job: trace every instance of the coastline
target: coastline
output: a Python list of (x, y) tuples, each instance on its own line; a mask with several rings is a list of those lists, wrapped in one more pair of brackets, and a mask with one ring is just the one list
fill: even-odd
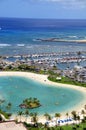
[(73, 40), (65, 39), (61, 38), (63, 39), (57, 38), (50, 38), (44, 39), (38, 38), (40, 39), (36, 39), (33, 41), (37, 41), (48, 42), (67, 42), (80, 43), (86, 43), (86, 39), (81, 39)]
[(56, 88), (56, 86), (59, 87), (64, 87), (79, 90), (77, 91), (81, 91), (85, 93), (84, 91), (86, 91), (86, 88), (84, 87), (73, 85), (69, 84), (65, 84), (53, 82), (47, 79), (48, 75), (36, 74), (37, 73), (25, 72), (19, 72), (7, 71), (9, 72), (5, 71), (4, 72), (0, 72), (0, 77), (3, 76), (16, 76), (28, 78), (36, 81), (41, 83), (46, 84), (53, 86), (53, 84)]
[[(78, 86), (65, 84), (57, 83), (50, 81), (47, 79), (48, 75), (34, 74), (36, 73), (26, 72), (15, 72), (9, 71), (11, 72), (0, 72), (0, 77), (3, 76), (16, 76), (28, 78), (41, 83), (53, 86), (57, 87), (61, 87), (65, 88), (63, 87), (67, 88), (74, 89), (79, 91), (82, 92), (82, 93), (85, 97), (84, 96), (83, 101), (81, 102), (73, 108), (72, 109), (78, 111), (76, 112), (80, 112), (83, 108), (86, 103), (86, 96), (85, 96), (86, 94), (86, 88)], [(45, 122), (44, 119), (44, 117), (43, 116), (39, 116), (41, 117), (40, 120), (41, 118), (41, 122)], [(60, 114), (63, 115), (60, 117), (65, 117), (65, 113), (64, 112)], [(71, 110), (71, 108), (69, 111), (67, 111), (70, 115)], [(22, 122), (24, 120), (23, 116), (22, 118)], [(14, 116), (13, 117), (14, 119)], [(29, 123), (29, 120), (28, 121)]]

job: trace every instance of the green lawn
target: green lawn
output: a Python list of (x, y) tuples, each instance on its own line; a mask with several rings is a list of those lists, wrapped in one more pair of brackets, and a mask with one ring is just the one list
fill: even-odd
[(82, 123), (78, 125), (71, 125), (73, 124), (69, 125), (61, 126), (52, 127), (50, 128), (51, 127), (40, 126), (40, 129), (39, 127), (37, 128), (31, 127), (27, 127), (27, 130), (86, 130), (86, 123)]
[(28, 128), (28, 130), (86, 130), (86, 124), (82, 124), (84, 125), (76, 126), (71, 125), (69, 126), (65, 126), (57, 127), (45, 128)]
[(75, 81), (67, 77), (62, 77), (62, 79), (61, 80), (57, 80), (56, 77), (56, 75), (51, 75), (47, 78), (50, 80), (54, 82), (66, 84), (76, 85), (79, 86), (86, 87), (86, 83), (81, 83), (77, 81)]

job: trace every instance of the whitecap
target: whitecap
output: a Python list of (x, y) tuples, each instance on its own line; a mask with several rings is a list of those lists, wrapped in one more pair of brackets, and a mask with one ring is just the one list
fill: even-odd
[(9, 44), (5, 44), (1, 43), (0, 46), (1, 47), (12, 46)]
[(17, 44), (17, 46), (21, 46), (19, 47), (25, 46), (25, 44)]
[(67, 36), (70, 38), (77, 38), (77, 36)]

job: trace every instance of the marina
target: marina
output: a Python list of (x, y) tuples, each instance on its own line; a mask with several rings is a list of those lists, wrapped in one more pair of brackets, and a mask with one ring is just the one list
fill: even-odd
[[(86, 52), (65, 52), (61, 53), (43, 53), (37, 54), (21, 55), (17, 55), (9, 56), (11, 55), (5, 56), (1, 56), (1, 66), (4, 65), (2, 66), (7, 65), (5, 66), (9, 65), (16, 64), (16, 65), (20, 63), (20, 64), (24, 63), (25, 64), (35, 66), (39, 66), (40, 68), (40, 64), (41, 65), (47, 68), (52, 68), (53, 66), (57, 66), (58, 69), (64, 70), (68, 68), (69, 67), (70, 69), (74, 68), (75, 65), (82, 65), (80, 66), (85, 67), (86, 63)], [(78, 54), (79, 53), (81, 54)]]

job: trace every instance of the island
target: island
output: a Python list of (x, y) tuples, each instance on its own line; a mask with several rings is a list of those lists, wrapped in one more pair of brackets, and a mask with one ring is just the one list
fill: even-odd
[(19, 106), (20, 108), (31, 109), (37, 108), (41, 106), (40, 101), (36, 98), (35, 98), (29, 97), (31, 98), (27, 98), (23, 100), (23, 101)]

